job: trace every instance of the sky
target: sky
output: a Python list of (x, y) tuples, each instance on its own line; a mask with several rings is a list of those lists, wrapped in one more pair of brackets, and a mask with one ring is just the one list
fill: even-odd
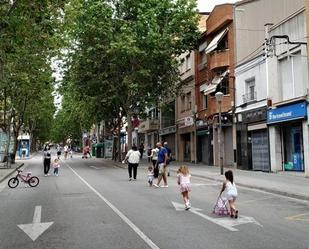
[(198, 2), (198, 7), (200, 12), (211, 12), (214, 6), (219, 4), (228, 3), (233, 3), (237, 1), (235, 0), (197, 0)]

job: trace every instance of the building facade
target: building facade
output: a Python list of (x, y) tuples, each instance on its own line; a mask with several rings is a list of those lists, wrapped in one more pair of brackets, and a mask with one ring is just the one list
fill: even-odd
[(180, 83), (182, 86), (179, 93), (176, 98), (176, 118), (177, 130), (176, 137), (178, 161), (196, 162), (196, 152), (195, 144), (196, 146), (195, 125), (195, 101), (194, 103), (195, 97), (195, 53), (193, 50), (192, 52), (184, 54), (180, 56), (181, 65), (180, 72), (181, 81)]
[[(236, 130), (233, 126), (232, 120), (234, 109), (234, 69), (233, 65), (234, 59), (234, 43), (233, 20), (233, 4), (224, 4), (222, 5), (217, 5), (207, 18), (206, 25), (207, 30), (200, 42), (199, 52), (197, 56), (198, 70), (199, 77), (197, 78), (196, 89), (197, 100), (196, 101), (197, 107), (198, 151), (203, 150), (198, 153), (200, 161), (205, 161), (210, 164), (219, 165), (218, 125), (218, 106), (215, 95), (216, 92), (221, 92), (224, 94), (221, 106), (222, 114), (222, 141), (221, 145), (224, 152), (223, 159), (224, 166), (230, 166), (234, 165), (236, 152), (235, 134)], [(213, 156), (209, 155), (210, 150)]]
[(269, 25), (267, 35), (269, 47), (266, 61), (268, 66), (267, 70), (269, 95), (269, 100), (271, 104), (267, 113), (267, 123), (269, 131), (270, 146), (270, 158), (271, 170), (275, 172), (280, 171), (294, 171), (305, 172), (305, 175), (309, 176), (309, 146), (308, 141), (309, 137), (307, 116), (308, 116), (307, 106), (309, 87), (308, 75), (307, 46), (306, 37), (307, 37), (306, 26), (305, 9), (304, 7), (275, 25)]

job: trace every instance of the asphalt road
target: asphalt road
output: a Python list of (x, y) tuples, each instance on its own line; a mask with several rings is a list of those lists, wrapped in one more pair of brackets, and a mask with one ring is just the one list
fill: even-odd
[(104, 164), (97, 159), (82, 159), (78, 156), (62, 162), (59, 176), (43, 177), (43, 166), (40, 158), (34, 158), (25, 171), (31, 171), (40, 178), (39, 186), (32, 188), (22, 183), (15, 189), (9, 189), (5, 180), (0, 186), (0, 249), (26, 248), (55, 249), (122, 249), (126, 248), (131, 249), (157, 248), (168, 249), (180, 248), (185, 249), (224, 249), (228, 248), (247, 249), (260, 249), (264, 248), (279, 249), (309, 249), (309, 203), (250, 189), (238, 188), (239, 196), (237, 203), (241, 218), (237, 220), (212, 214), (213, 207), (221, 186), (217, 183), (206, 179), (193, 177), (192, 182), (191, 203), (193, 208), (189, 211), (184, 211), (184, 206), (177, 187), (175, 175), (169, 177), (169, 188), (151, 188), (147, 186), (146, 168), (138, 168), (138, 181), (128, 181), (127, 170)]

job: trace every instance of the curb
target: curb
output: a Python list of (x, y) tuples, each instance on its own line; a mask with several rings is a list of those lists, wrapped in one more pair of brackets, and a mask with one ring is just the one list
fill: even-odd
[[(309, 196), (292, 193), (263, 187), (252, 185), (241, 183), (238, 182), (237, 185), (243, 187), (245, 187), (251, 189), (259, 190), (270, 193), (274, 194), (288, 197), (304, 201), (309, 201)], [(218, 182), (222, 183), (222, 180), (217, 179), (213, 177), (202, 175), (193, 173), (190, 175), (194, 176), (207, 179)], [(127, 167), (123, 165), (120, 163), (112, 161), (113, 165), (119, 168), (126, 169), (127, 169)], [(176, 172), (178, 171), (170, 167), (170, 169), (171, 171)]]
[(2, 178), (1, 180), (0, 178), (0, 183), (2, 183), (4, 181), (15, 172), (15, 171), (25, 165), (24, 164), (23, 162), (22, 164), (21, 164), (15, 168), (13, 169), (12, 170), (12, 171), (3, 177)]

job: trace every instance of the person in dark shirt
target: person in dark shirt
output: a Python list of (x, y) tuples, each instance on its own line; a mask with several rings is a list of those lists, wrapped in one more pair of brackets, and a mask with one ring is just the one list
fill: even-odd
[[(170, 148), (168, 147), (168, 143), (166, 142), (164, 142), (164, 147), (167, 151), (167, 158), (168, 156), (167, 161), (167, 166), (170, 164), (172, 156), (172, 152)], [(167, 174), (167, 176), (170, 176), (170, 172), (168, 167), (166, 168)]]
[(158, 143), (157, 145), (159, 149), (158, 158), (157, 163), (159, 171), (158, 181), (157, 184), (153, 184), (153, 186), (158, 187), (160, 186), (160, 183), (163, 178), (164, 184), (163, 188), (164, 187), (168, 187), (166, 174), (167, 158), (167, 152), (166, 148), (162, 146), (162, 143)]

